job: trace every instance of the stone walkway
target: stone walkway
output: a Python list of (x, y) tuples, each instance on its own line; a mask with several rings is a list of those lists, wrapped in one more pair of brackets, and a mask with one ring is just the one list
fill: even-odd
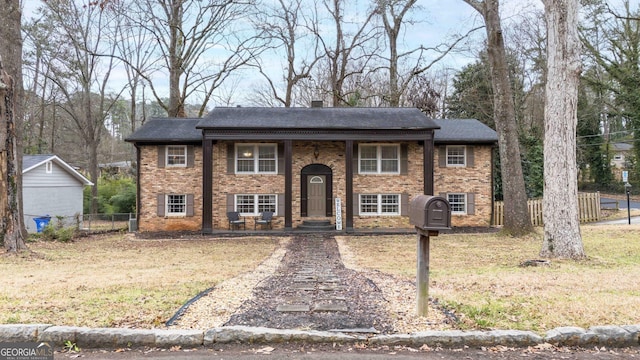
[(282, 329), (331, 330), (338, 329), (359, 332), (375, 332), (391, 330), (391, 326), (381, 304), (384, 300), (381, 291), (368, 279), (356, 272), (345, 268), (340, 258), (337, 243), (332, 236), (320, 234), (294, 236), (290, 243), (282, 263), (274, 275), (265, 280), (255, 288), (253, 299), (244, 303), (224, 326), (240, 325), (268, 327)]

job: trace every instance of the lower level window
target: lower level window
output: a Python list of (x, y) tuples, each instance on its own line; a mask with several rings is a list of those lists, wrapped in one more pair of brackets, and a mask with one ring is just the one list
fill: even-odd
[(367, 215), (400, 215), (400, 195), (396, 194), (360, 194), (360, 214)]
[(450, 204), (452, 214), (467, 214), (467, 209), (466, 205), (467, 203), (466, 194), (462, 193), (447, 193), (447, 199)]
[(186, 215), (186, 195), (182, 194), (180, 195), (170, 194), (166, 196), (166, 202), (167, 215), (171, 216), (172, 215), (178, 215), (182, 216)]
[(245, 216), (257, 215), (262, 212), (269, 211), (276, 213), (277, 201), (277, 196), (274, 194), (243, 194), (235, 196), (235, 207), (238, 212)]

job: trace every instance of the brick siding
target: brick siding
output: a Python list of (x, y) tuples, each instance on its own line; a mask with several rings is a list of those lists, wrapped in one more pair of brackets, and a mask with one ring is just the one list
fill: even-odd
[[(139, 224), (139, 231), (201, 230), (202, 220), (202, 147), (195, 147), (195, 159), (193, 168), (157, 168), (158, 146), (140, 146), (141, 157), (140, 166), (140, 196), (141, 204)], [(453, 215), (452, 226), (489, 226), (491, 216), (491, 146), (474, 146), (475, 161), (473, 167), (438, 168), (438, 148), (435, 149), (434, 184), (435, 194), (454, 192), (474, 193), (475, 215)], [(220, 141), (213, 146), (213, 229), (227, 229), (227, 194), (276, 194), (284, 197), (285, 178), (283, 174), (237, 175), (228, 170), (227, 151), (234, 148), (228, 142)], [(292, 162), (293, 182), (292, 224), (294, 228), (307, 218), (300, 217), (301, 171), (305, 166), (315, 163), (323, 164), (332, 169), (333, 183), (333, 197), (341, 197), (343, 226), (346, 218), (345, 204), (345, 142), (324, 142), (294, 141)], [(359, 175), (355, 166), (353, 184), (354, 200), (357, 204), (357, 194), (404, 194), (401, 198), (408, 199), (423, 193), (423, 175), (422, 148), (417, 142), (407, 143), (407, 175)], [(194, 216), (186, 217), (157, 216), (157, 194), (190, 194), (194, 194)], [(354, 228), (411, 228), (407, 216), (374, 216), (354, 215)], [(284, 213), (274, 217), (274, 228), (284, 228)], [(248, 219), (246, 228), (253, 228), (253, 219)], [(317, 144), (319, 152), (317, 160), (313, 154)], [(335, 222), (335, 215), (328, 220)]]

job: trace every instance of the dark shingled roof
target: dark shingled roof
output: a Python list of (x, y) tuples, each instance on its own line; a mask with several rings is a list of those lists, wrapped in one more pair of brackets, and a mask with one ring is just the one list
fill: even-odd
[(216, 108), (205, 118), (155, 118), (148, 121), (125, 140), (130, 142), (165, 143), (183, 143), (187, 142), (198, 143), (202, 140), (202, 128), (226, 129), (331, 129), (339, 131), (344, 129), (369, 130), (435, 129), (434, 138), (435, 143), (496, 143), (498, 139), (495, 131), (475, 119), (429, 119), (417, 109), (413, 108), (244, 108)]
[(23, 155), (22, 168), (23, 171), (39, 164), (52, 158), (55, 155), (47, 154), (42, 154), (38, 155)]
[(199, 118), (153, 118), (147, 122), (124, 140), (131, 142), (174, 142), (178, 143), (185, 142), (201, 142), (202, 138), (202, 131), (195, 127), (201, 119)]
[(496, 143), (498, 140), (497, 132), (486, 125), (475, 119), (438, 119), (434, 122), (441, 127), (434, 132), (434, 143)]
[(198, 128), (223, 128), (244, 129), (248, 128), (273, 129), (344, 129), (391, 130), (414, 129), (435, 129), (437, 125), (416, 108), (354, 108), (350, 107), (338, 108), (331, 107), (291, 108), (234, 107), (220, 107), (214, 109), (198, 124)]

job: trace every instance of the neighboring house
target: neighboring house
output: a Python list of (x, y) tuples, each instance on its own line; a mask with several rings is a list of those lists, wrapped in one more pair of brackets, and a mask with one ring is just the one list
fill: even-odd
[(420, 194), (442, 194), (452, 203), (452, 226), (489, 226), (492, 213), (492, 149), (497, 141), (496, 133), (476, 120), (431, 120), (415, 108), (314, 108), (216, 108), (203, 119), (152, 119), (127, 138), (137, 148), (138, 180), (138, 230), (143, 231), (191, 230), (207, 233), (228, 228), (226, 211), (237, 211), (247, 218), (249, 228), (254, 227), (251, 219), (263, 211), (275, 211), (274, 228), (293, 230), (309, 220), (324, 220), (335, 224), (338, 197), (342, 228), (348, 232), (360, 228), (410, 228), (408, 213), (410, 199)]
[(617, 180), (622, 181), (622, 170), (631, 170), (626, 167), (628, 161), (628, 157), (632, 154), (633, 149), (633, 145), (628, 143), (611, 143), (611, 149), (613, 154), (611, 164), (614, 168), (613, 170), (614, 176)]
[(23, 196), (24, 222), (28, 232), (36, 232), (36, 224), (33, 219), (46, 215), (51, 216), (54, 222), (56, 216), (62, 216), (71, 221), (74, 216), (83, 214), (83, 187), (94, 184), (57, 156), (53, 155), (23, 155)]

